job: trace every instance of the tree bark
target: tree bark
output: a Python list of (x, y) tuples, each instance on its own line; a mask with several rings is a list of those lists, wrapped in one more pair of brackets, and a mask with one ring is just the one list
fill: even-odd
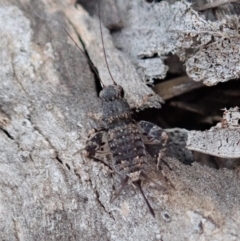
[[(54, 1), (28, 1), (14, 0), (8, 1), (0, 0), (0, 159), (0, 240), (10, 241), (55, 240), (181, 240), (239, 240), (240, 212), (240, 183), (239, 174), (228, 169), (216, 170), (198, 164), (186, 165), (173, 158), (164, 157), (168, 165), (162, 165), (163, 171), (175, 188), (170, 188), (166, 194), (150, 183), (144, 183), (143, 188), (156, 214), (155, 220), (150, 214), (139, 192), (131, 186), (127, 186), (123, 193), (113, 204), (109, 202), (115, 188), (119, 188), (120, 180), (103, 164), (83, 157), (81, 151), (84, 147), (91, 124), (87, 115), (89, 111), (98, 113), (101, 108), (101, 103), (98, 97), (94, 75), (86, 59), (65, 33), (64, 27), (80, 45), (78, 34), (83, 41), (90, 57), (97, 68), (105, 85), (111, 83), (105, 65), (101, 48), (101, 41), (96, 39), (94, 24), (98, 22), (92, 19), (81, 7), (75, 8), (70, 0)], [(126, 97), (131, 106), (136, 108), (159, 107), (162, 100), (141, 81), (135, 69), (128, 58), (114, 47), (106, 30), (103, 30), (109, 63), (118, 84), (122, 85), (127, 93)], [(79, 18), (81, 23), (77, 25)]]

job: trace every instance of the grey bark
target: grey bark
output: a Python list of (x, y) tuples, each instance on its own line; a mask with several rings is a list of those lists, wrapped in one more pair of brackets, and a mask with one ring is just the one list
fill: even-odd
[(229, 110), (225, 110), (223, 114), (223, 118), (220, 123), (213, 127), (209, 130), (201, 132), (202, 131), (191, 131), (188, 133), (187, 148), (190, 150), (198, 151), (204, 153), (220, 157), (227, 158), (240, 158), (240, 143), (239, 122), (240, 118), (239, 107), (231, 108)]
[[(206, 19), (204, 15), (196, 11), (192, 8), (191, 4), (184, 1), (177, 1), (173, 4), (169, 4), (168, 1), (162, 1), (157, 4), (150, 5), (143, 1), (130, 1), (129, 5), (128, 17), (124, 19), (124, 30), (113, 35), (117, 46), (125, 51), (130, 57), (133, 63), (137, 66), (139, 74), (146, 80), (152, 82), (154, 78), (164, 78), (168, 69), (163, 61), (169, 53), (179, 56), (180, 60), (185, 63), (187, 75), (197, 82), (201, 81), (206, 85), (210, 86), (215, 85), (220, 82), (225, 82), (229, 80), (239, 78), (239, 55), (240, 51), (239, 38), (239, 17), (236, 15), (223, 15), (226, 17), (215, 22)], [(118, 5), (122, 5), (120, 0)], [(155, 58), (148, 58), (155, 56)]]
[[(240, 183), (238, 173), (230, 170), (216, 170), (196, 164), (187, 166), (172, 158), (165, 158), (171, 169), (163, 165), (165, 174), (175, 187), (169, 189), (167, 193), (163, 193), (155, 186), (146, 182), (143, 187), (156, 213), (156, 220), (150, 215), (140, 194), (133, 187), (128, 186), (121, 196), (113, 203), (109, 202), (113, 189), (113, 180), (118, 181), (114, 184), (117, 188), (120, 180), (110, 173), (109, 169), (103, 164), (84, 158), (79, 150), (83, 148), (87, 138), (87, 132), (92, 127), (86, 114), (90, 111), (99, 111), (101, 104), (97, 96), (94, 77), (86, 60), (64, 32), (64, 26), (77, 41), (77, 32), (83, 40), (87, 35), (92, 42), (84, 42), (94, 64), (98, 67), (101, 79), (110, 83), (106, 69), (102, 70), (105, 61), (98, 60), (103, 57), (100, 51), (101, 43), (96, 42), (92, 30), (91, 19), (81, 10), (73, 9), (70, 1), (6, 1), (0, 0), (0, 161), (0, 240), (30, 240), (179, 240), (239, 240), (240, 210)], [(160, 106), (161, 99), (157, 96), (141, 82), (130, 61), (114, 48), (108, 35), (105, 39), (106, 49), (112, 51), (108, 56), (112, 65), (116, 64), (122, 70), (111, 66), (117, 82), (123, 86), (127, 93), (127, 99), (132, 107)], [(78, 28), (73, 23), (75, 16), (82, 16), (84, 20)], [(72, 11), (77, 11), (75, 15), (68, 14)], [(139, 88), (130, 88), (136, 84)], [(126, 76), (122, 81), (119, 76)]]

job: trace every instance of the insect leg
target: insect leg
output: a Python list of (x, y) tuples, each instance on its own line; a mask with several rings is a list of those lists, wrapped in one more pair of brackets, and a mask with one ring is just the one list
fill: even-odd
[(124, 188), (126, 185), (129, 179), (129, 178), (127, 175), (123, 180), (121, 184), (121, 186), (119, 190), (117, 192), (111, 199), (110, 201), (111, 203), (115, 201), (121, 193)]
[(164, 155), (164, 153), (168, 139), (168, 136), (166, 132), (161, 128), (150, 122), (144, 121), (138, 122), (141, 129), (142, 135), (142, 139), (145, 145), (147, 151), (152, 157), (157, 158), (158, 158), (159, 161), (159, 157)]
[(154, 124), (150, 122), (144, 121), (140, 121), (139, 124), (140, 128), (141, 128), (144, 144), (149, 145), (160, 145), (165, 146), (167, 142), (168, 138), (167, 133), (161, 128)]
[(140, 191), (140, 192), (142, 195), (145, 201), (152, 216), (155, 218), (155, 214), (152, 207), (151, 206), (144, 193), (141, 186), (141, 181), (139, 180), (137, 181), (134, 182), (134, 183), (136, 186)]
[(161, 188), (163, 190), (161, 191), (166, 191), (166, 188), (162, 186), (158, 183), (156, 182), (145, 173), (143, 172), (140, 173), (140, 177), (141, 177), (146, 180), (153, 183), (157, 186)]
[(98, 160), (103, 162), (110, 167), (111, 167), (111, 152), (108, 144), (107, 137), (107, 133), (104, 131), (100, 131), (98, 132), (97, 132), (90, 137), (86, 144), (86, 146), (82, 153), (83, 153), (84, 156)]

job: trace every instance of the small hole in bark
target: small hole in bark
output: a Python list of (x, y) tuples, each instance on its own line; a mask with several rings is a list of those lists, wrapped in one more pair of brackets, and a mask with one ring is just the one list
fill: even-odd
[(164, 212), (163, 215), (164, 220), (168, 222), (172, 221), (171, 220), (170, 215), (166, 212)]

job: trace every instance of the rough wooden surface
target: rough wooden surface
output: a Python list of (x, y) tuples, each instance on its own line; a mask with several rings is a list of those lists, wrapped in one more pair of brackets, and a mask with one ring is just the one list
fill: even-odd
[(187, 76), (183, 76), (183, 77), (174, 78), (174, 79), (160, 83), (154, 86), (154, 91), (160, 95), (163, 99), (164, 100), (172, 99), (173, 98), (191, 91), (195, 89), (196, 89), (200, 88), (204, 86), (201, 82), (195, 82)]
[[(115, 48), (108, 33), (104, 27), (103, 29), (103, 34), (105, 49), (110, 70), (115, 82), (121, 85), (124, 89), (125, 93), (125, 97), (132, 108), (143, 109), (147, 107), (153, 107), (158, 108), (162, 105), (159, 104), (164, 101), (149, 88), (146, 85), (139, 77), (134, 67), (128, 58), (125, 58), (123, 53), (122, 53)], [(99, 20), (97, 19), (90, 18), (89, 14), (78, 4), (77, 7), (71, 6), (65, 10), (67, 16), (71, 23), (79, 34), (92, 61), (97, 68), (101, 79), (104, 85), (108, 85), (113, 84), (113, 80), (111, 79), (107, 69), (104, 56), (99, 23)]]
[[(150, 215), (139, 193), (132, 186), (128, 187), (114, 204), (109, 202), (110, 197), (120, 180), (109, 172), (108, 168), (102, 164), (83, 158), (79, 151), (83, 147), (87, 137), (87, 132), (91, 127), (86, 114), (90, 111), (99, 110), (101, 104), (97, 96), (94, 78), (87, 62), (61, 28), (67, 28), (76, 40), (78, 36), (69, 23), (73, 20), (66, 13), (66, 9), (71, 8), (71, 1), (0, 1), (0, 159), (0, 240), (14, 241), (51, 240), (160, 240), (168, 241), (195, 240), (239, 240), (240, 210), (240, 182), (238, 173), (227, 169), (216, 170), (198, 165), (187, 166), (174, 159), (165, 157), (170, 169), (163, 164), (163, 170), (175, 187), (163, 193), (155, 186), (146, 182), (143, 187), (156, 213), (156, 220)], [(113, 178), (116, 182), (113, 186)]]
[[(128, 1), (125, 8), (128, 9), (128, 17), (124, 19), (125, 28), (120, 32), (116, 32), (114, 35), (116, 45), (128, 54), (133, 62), (138, 67), (138, 72), (142, 78), (151, 82), (154, 79), (160, 79), (165, 77), (168, 68), (163, 61), (170, 53), (175, 54), (185, 63), (187, 75), (197, 82), (201, 81), (206, 85), (210, 86), (215, 85), (220, 82), (225, 82), (229, 80), (239, 78), (239, 68), (240, 64), (239, 59), (240, 48), (238, 30), (239, 32), (239, 17), (236, 15), (231, 16), (225, 15), (225, 18), (217, 21), (211, 21), (206, 19), (204, 15), (196, 11), (192, 8), (191, 4), (184, 1), (177, 1), (173, 4), (169, 4), (168, 1), (163, 1), (153, 4), (148, 4), (143, 0), (141, 1)], [(120, 0), (118, 5), (122, 5)]]
[(222, 121), (213, 127), (209, 130), (201, 132), (202, 131), (190, 131), (188, 135), (187, 145), (187, 149), (197, 151), (208, 154), (225, 158), (240, 158), (240, 134), (239, 130), (240, 130), (239, 124), (240, 120), (240, 116), (239, 107), (234, 107), (224, 111)]

